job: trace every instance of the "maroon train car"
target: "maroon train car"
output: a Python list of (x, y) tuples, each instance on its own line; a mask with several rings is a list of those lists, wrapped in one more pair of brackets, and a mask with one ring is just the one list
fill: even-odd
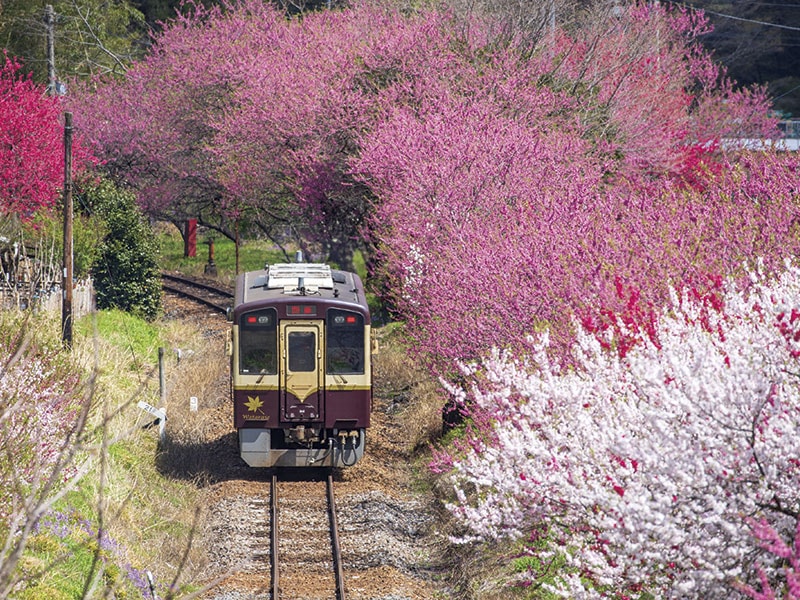
[(347, 271), (333, 270), (327, 265), (297, 262), (268, 265), (264, 270), (247, 272), (237, 277), (234, 304), (230, 315), (232, 326), (228, 347), (231, 358), (231, 384), (235, 427), (238, 432), (240, 456), (251, 467), (350, 467), (364, 456), (366, 430), (369, 426), (372, 400), (371, 362), (371, 321), (363, 285), (358, 275)]

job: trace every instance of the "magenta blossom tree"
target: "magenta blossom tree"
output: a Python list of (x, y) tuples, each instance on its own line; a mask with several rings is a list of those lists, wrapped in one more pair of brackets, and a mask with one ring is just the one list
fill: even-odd
[(800, 600), (800, 519), (797, 519), (797, 526), (793, 533), (793, 540), (788, 543), (776, 529), (763, 518), (759, 520), (752, 519), (750, 523), (755, 537), (759, 542), (762, 548), (768, 552), (770, 557), (782, 561), (782, 582), (776, 584), (770, 581), (769, 573), (759, 564), (757, 568), (759, 581), (757, 586), (742, 584), (736, 585), (738, 589), (754, 600)]
[[(3, 55), (0, 67), (0, 211), (6, 214), (17, 214), (23, 219), (30, 219), (39, 210), (52, 208), (57, 203), (64, 179), (64, 157), (63, 140), (64, 136), (63, 109), (59, 98), (46, 96), (45, 87), (34, 84), (30, 77), (23, 74), (21, 64), (11, 57)], [(91, 158), (78, 136), (73, 144), (73, 162), (75, 174), (90, 164)]]

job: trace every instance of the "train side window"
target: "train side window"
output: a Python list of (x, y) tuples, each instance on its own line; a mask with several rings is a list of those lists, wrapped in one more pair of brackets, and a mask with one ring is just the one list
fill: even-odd
[(288, 333), (288, 362), (289, 370), (293, 372), (309, 372), (316, 370), (316, 336), (314, 332), (300, 332), (296, 331)]
[(239, 321), (239, 374), (277, 374), (277, 314), (275, 309), (265, 309), (243, 314)]
[(326, 341), (326, 366), (328, 374), (364, 374), (365, 364), (364, 316), (358, 313), (334, 309), (330, 309), (327, 314)]

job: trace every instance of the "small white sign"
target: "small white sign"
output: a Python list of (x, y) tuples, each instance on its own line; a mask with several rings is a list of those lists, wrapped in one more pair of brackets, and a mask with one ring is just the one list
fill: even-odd
[(190, 398), (190, 411), (193, 412), (197, 412), (198, 410), (198, 398), (193, 396), (191, 397)]
[(143, 401), (138, 401), (138, 407), (148, 412), (156, 417), (162, 421), (162, 422), (166, 420), (166, 414), (165, 410), (159, 409)]

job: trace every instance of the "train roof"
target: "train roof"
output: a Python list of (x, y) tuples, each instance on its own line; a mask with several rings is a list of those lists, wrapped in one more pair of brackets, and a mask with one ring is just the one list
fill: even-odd
[(241, 306), (246, 304), (248, 309), (256, 305), (266, 305), (284, 302), (295, 302), (299, 299), (310, 300), (321, 300), (332, 305), (358, 307), (368, 316), (368, 307), (363, 285), (359, 276), (353, 272), (331, 269), (330, 265), (319, 263), (276, 263), (268, 266), (263, 270), (245, 272), (237, 277), (234, 304), (234, 311), (239, 312)]

